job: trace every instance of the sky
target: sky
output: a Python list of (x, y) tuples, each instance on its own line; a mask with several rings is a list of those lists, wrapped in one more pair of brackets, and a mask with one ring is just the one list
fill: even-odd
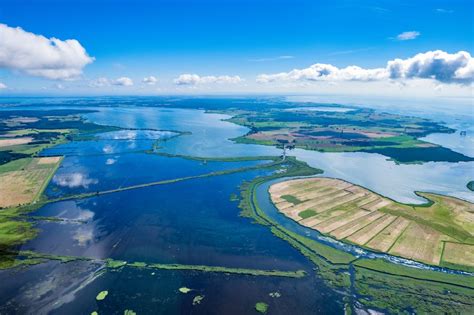
[(427, 1), (349, 0), (272, 1), (260, 0), (193, 0), (154, 1), (138, 0), (59, 0), (0, 0), (0, 95), (146, 95), (181, 94), (280, 94), (337, 95), (360, 97), (413, 97), (429, 99), (454, 99), (473, 100), (474, 63), (474, 0)]

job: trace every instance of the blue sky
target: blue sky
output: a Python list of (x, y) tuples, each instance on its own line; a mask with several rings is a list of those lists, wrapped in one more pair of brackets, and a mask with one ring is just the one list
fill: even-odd
[[(21, 94), (47, 93), (72, 94), (116, 94), (217, 93), (274, 92), (318, 93), (328, 82), (312, 84), (314, 80), (296, 79), (298, 84), (287, 79), (262, 86), (255, 78), (262, 74), (287, 73), (294, 69), (304, 69), (316, 63), (327, 64), (342, 68), (353, 65), (366, 69), (384, 68), (389, 60), (409, 58), (419, 53), (438, 50), (452, 54), (462, 51), (472, 54), (474, 50), (474, 2), (466, 0), (436, 1), (344, 1), (340, 0), (316, 1), (235, 1), (231, 0), (209, 1), (175, 1), (113, 0), (80, 1), (0, 0), (0, 22), (12, 28), (21, 27), (24, 31), (48, 38), (54, 37), (61, 40), (76, 39), (94, 60), (81, 67), (82, 74), (71, 80), (53, 80), (10, 65), (0, 70), (0, 80), (7, 88), (0, 93)], [(473, 86), (436, 82), (447, 94), (464, 95)], [(193, 74), (212, 77), (198, 84), (176, 84), (175, 79), (182, 74)], [(337, 81), (340, 93), (348, 93), (359, 88), (360, 82), (353, 87), (345, 88), (350, 83)], [(238, 76), (241, 80), (236, 83), (216, 83), (219, 76)], [(131, 78), (133, 85), (121, 86), (112, 82), (121, 77)], [(92, 88), (90, 83), (99, 78), (107, 78), (107, 85)], [(142, 79), (149, 76), (157, 78), (156, 84), (142, 84)], [(405, 31), (408, 35), (405, 41), (396, 38)], [(431, 85), (425, 88), (428, 96)]]

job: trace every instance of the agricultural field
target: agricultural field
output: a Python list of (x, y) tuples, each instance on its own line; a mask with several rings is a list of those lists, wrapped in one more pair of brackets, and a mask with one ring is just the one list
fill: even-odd
[(271, 199), (278, 209), (285, 215), (303, 225), (340, 240), (374, 250), (434, 265), (470, 270), (474, 270), (474, 204), (456, 198), (428, 193), (418, 193), (430, 201), (426, 204), (417, 206), (398, 203), (361, 187), (338, 179), (326, 178), (304, 178), (277, 183), (270, 187)]
[(9, 111), (0, 111), (0, 208), (14, 207), (31, 203), (38, 200), (47, 184), (61, 161), (61, 157), (38, 157), (38, 153), (47, 148), (67, 141), (78, 135), (82, 136), (93, 133), (114, 130), (118, 128), (97, 125), (84, 120), (78, 115), (89, 111), (67, 110), (44, 110), (40, 111), (34, 110), (13, 110)]
[(61, 161), (62, 157), (38, 157), (36, 158), (27, 158), (14, 161), (0, 166), (0, 208), (7, 208), (31, 203), (39, 199), (42, 193)]
[(334, 105), (332, 110), (319, 111), (317, 107), (281, 108), (274, 108), (263, 111), (256, 110), (224, 111), (224, 113), (234, 116), (228, 121), (248, 127), (250, 131), (245, 135), (233, 140), (242, 143), (252, 143), (266, 145), (275, 145), (291, 149), (296, 147), (324, 152), (365, 152), (382, 154), (400, 163), (417, 163), (429, 161), (446, 161), (450, 162), (469, 161), (474, 159), (444, 147), (424, 141), (418, 139), (432, 133), (450, 133), (455, 131), (438, 123), (423, 119), (380, 112), (370, 109), (363, 109), (351, 108), (341, 111), (341, 107)]
[(0, 111), (0, 165), (2, 165), (16, 160), (35, 156), (44, 149), (58, 144), (63, 143), (76, 137), (82, 137), (99, 132), (104, 132), (118, 129), (118, 128), (107, 126), (102, 126), (88, 122), (81, 118), (79, 114), (90, 112), (86, 110), (13, 110), (9, 111)]

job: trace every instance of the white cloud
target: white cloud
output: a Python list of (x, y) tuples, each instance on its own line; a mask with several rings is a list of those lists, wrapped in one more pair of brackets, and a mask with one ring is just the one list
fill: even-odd
[(350, 66), (345, 68), (341, 68), (328, 64), (316, 64), (304, 69), (295, 69), (289, 72), (285, 72), (274, 74), (262, 74), (257, 77), (257, 82), (264, 83), (279, 81), (293, 82), (300, 81), (380, 81), (384, 80), (421, 79), (430, 79), (445, 83), (461, 83), (466, 84), (474, 82), (474, 60), (468, 52), (462, 51), (452, 54), (439, 50), (417, 54), (413, 57), (405, 59), (395, 59), (388, 62), (385, 68), (380, 68), (366, 69), (356, 66)]
[(89, 86), (94, 87), (100, 87), (109, 86), (111, 85), (110, 81), (106, 78), (105, 77), (101, 77), (97, 79), (90, 82), (89, 85)]
[(403, 41), (407, 40), (411, 40), (416, 39), (419, 35), (420, 37), (421, 33), (417, 31), (408, 31), (397, 35), (397, 40)]
[(452, 54), (440, 50), (417, 54), (413, 57), (406, 59), (397, 59), (387, 62), (387, 69), (391, 79), (399, 79), (414, 78), (431, 79), (446, 83), (470, 83), (474, 82), (474, 60), (468, 52), (462, 51)]
[(124, 86), (133, 86), (133, 80), (128, 77), (122, 77), (118, 78), (112, 82), (113, 85)]
[(276, 81), (369, 81), (380, 80), (387, 76), (386, 72), (383, 68), (371, 69), (364, 69), (357, 66), (351, 66), (341, 69), (329, 64), (322, 64), (318, 63), (304, 69), (295, 69), (289, 72), (284, 72), (276, 74), (262, 74), (257, 77), (257, 82), (262, 83), (266, 83)]
[(133, 80), (128, 77), (121, 77), (114, 80), (108, 80), (110, 79), (103, 77), (97, 78), (99, 79), (94, 80), (89, 83), (89, 86), (94, 87), (108, 87), (113, 85), (120, 86), (132, 86), (134, 85)]
[(49, 38), (26, 31), (19, 27), (15, 28), (0, 23), (0, 68), (4, 68), (21, 71), (30, 75), (59, 80), (68, 80), (76, 78), (82, 74), (82, 69), (88, 64), (93, 62), (94, 58), (89, 56), (83, 46), (76, 39), (61, 40), (53, 37)]
[(0, 90), (8, 88), (7, 87), (7, 85), (1, 82), (0, 83)]
[(152, 76), (148, 76), (148, 77), (143, 78), (142, 82), (149, 85), (155, 85), (157, 82), (158, 81), (156, 77)]
[(178, 85), (187, 85), (210, 84), (216, 83), (223, 84), (232, 84), (239, 83), (243, 81), (239, 76), (230, 76), (226, 75), (220, 76), (200, 76), (196, 74), (182, 74), (174, 80), (174, 83)]

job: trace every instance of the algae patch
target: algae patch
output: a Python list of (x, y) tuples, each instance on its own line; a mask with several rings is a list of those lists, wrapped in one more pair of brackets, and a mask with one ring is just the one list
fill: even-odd
[(193, 300), (193, 305), (196, 305), (201, 303), (205, 296), (203, 295), (198, 295), (194, 297)]
[(257, 302), (255, 305), (255, 310), (260, 313), (265, 314), (267, 313), (269, 305), (263, 302)]
[(103, 291), (99, 292), (97, 296), (96, 295), (96, 300), (101, 301), (105, 299), (108, 294), (108, 291), (104, 290), (106, 291)]
[(192, 291), (192, 289), (185, 287), (181, 287), (180, 289), (179, 287), (179, 292), (184, 293), (182, 294), (190, 293), (188, 292)]

